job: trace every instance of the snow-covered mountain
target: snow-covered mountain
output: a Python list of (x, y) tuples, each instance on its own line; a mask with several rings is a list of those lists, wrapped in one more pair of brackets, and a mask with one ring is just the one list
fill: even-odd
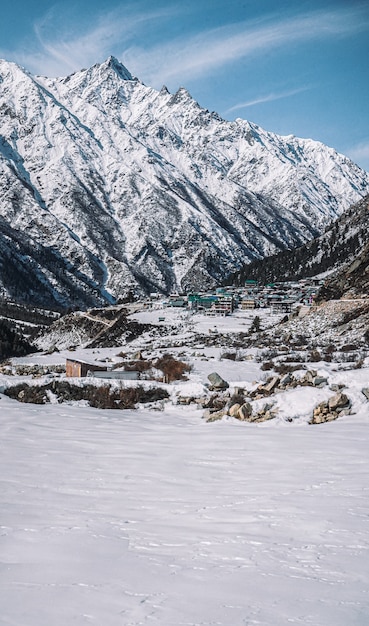
[(124, 296), (130, 291), (167, 291), (210, 286), (247, 262), (288, 247), (296, 247), (320, 233), (328, 223), (369, 191), (369, 175), (347, 158), (316, 141), (279, 136), (241, 119), (229, 123), (198, 105), (183, 87), (171, 95), (164, 86), (159, 92), (139, 82), (114, 58), (62, 79), (36, 78), (15, 64), (0, 60), (0, 277), (3, 291), (16, 299), (57, 306), (100, 304)]
[[(264, 259), (258, 260), (246, 265), (239, 271), (229, 278), (230, 282), (234, 281), (238, 285), (244, 284), (245, 279), (256, 279), (262, 283), (304, 278), (309, 276), (328, 275), (332, 278), (332, 286), (337, 283), (337, 287), (331, 290), (331, 299), (341, 296), (352, 281), (352, 276), (349, 282), (346, 277), (346, 272), (352, 263), (357, 262), (358, 257), (368, 256), (369, 208), (369, 194), (353, 205), (325, 229), (324, 233), (298, 248), (283, 251)], [(364, 292), (365, 279), (369, 283), (369, 278), (363, 274), (356, 282), (355, 286), (360, 292)], [(340, 289), (338, 286), (342, 282)]]

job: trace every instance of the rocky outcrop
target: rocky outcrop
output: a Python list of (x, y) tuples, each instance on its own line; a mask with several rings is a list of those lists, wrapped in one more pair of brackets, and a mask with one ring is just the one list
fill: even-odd
[(327, 401), (322, 402), (314, 409), (312, 419), (310, 420), (310, 424), (319, 424), (329, 422), (335, 420), (340, 416), (349, 414), (351, 403), (346, 394), (338, 393)]

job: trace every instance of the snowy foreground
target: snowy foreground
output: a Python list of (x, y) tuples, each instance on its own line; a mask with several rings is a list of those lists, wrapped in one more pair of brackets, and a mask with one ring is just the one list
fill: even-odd
[[(81, 403), (34, 405), (20, 403), (0, 394), (0, 467), (2, 486), (0, 493), (0, 626), (9, 626), (233, 626), (368, 626), (369, 618), (369, 405), (361, 390), (369, 384), (367, 358), (360, 370), (345, 363), (313, 363), (319, 374), (330, 382), (322, 388), (300, 387), (274, 395), (279, 417), (261, 424), (248, 424), (229, 417), (207, 424), (196, 404), (181, 406), (176, 404), (179, 395), (203, 394), (208, 373), (217, 371), (233, 386), (253, 387), (264, 373), (253, 349), (240, 363), (222, 357), (223, 348), (190, 344), (191, 333), (209, 333), (214, 326), (223, 333), (247, 330), (254, 314), (238, 313), (229, 318), (211, 319), (200, 316), (186, 320), (179, 312), (166, 311), (165, 320), (174, 326), (163, 335), (141, 337), (131, 344), (129, 350), (143, 349), (151, 358), (169, 344), (193, 366), (188, 380), (167, 385), (171, 398), (158, 410), (141, 405), (136, 411), (98, 410)], [(308, 425), (315, 405), (333, 394), (328, 385), (343, 383), (352, 404), (352, 413), (328, 424)], [(115, 363), (122, 347), (88, 350), (81, 348), (70, 354), (89, 360), (108, 358)], [(68, 350), (50, 355), (41, 353), (18, 359), (12, 363), (65, 363)], [(0, 375), (0, 388), (25, 380), (36, 385), (44, 379), (13, 375)], [(136, 314), (140, 321), (160, 324), (157, 311)]]
[(247, 625), (282, 626), (293, 624), (320, 626), (366, 626), (369, 622), (369, 419), (353, 415), (316, 427), (304, 423), (284, 426), (276, 420), (256, 427), (232, 420), (206, 424), (197, 411), (168, 404), (163, 412), (95, 410), (87, 407), (56, 405), (24, 405), (0, 395), (1, 437), (1, 577), (0, 624), (10, 626), (69, 626), (73, 625), (124, 626), (159, 624), (163, 626)]

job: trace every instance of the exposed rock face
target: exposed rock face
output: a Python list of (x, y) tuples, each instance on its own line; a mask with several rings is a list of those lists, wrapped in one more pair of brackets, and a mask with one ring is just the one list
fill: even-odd
[(0, 61), (0, 182), (2, 190), (0, 201), (0, 289), (13, 298), (56, 307), (94, 306), (121, 298), (132, 291), (167, 293), (175, 289), (195, 289), (213, 285), (244, 263), (279, 250), (297, 246), (322, 231), (328, 222), (369, 191), (369, 176), (348, 159), (320, 143), (291, 136), (280, 137), (244, 120), (228, 122), (200, 107), (183, 88), (173, 95), (166, 90), (156, 91), (138, 81), (114, 58), (60, 80), (35, 77), (14, 64)]

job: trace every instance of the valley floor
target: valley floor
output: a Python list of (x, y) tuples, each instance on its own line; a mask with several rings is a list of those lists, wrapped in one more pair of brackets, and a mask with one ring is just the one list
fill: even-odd
[(351, 416), (317, 427), (293, 426), (272, 422), (258, 427), (235, 421), (207, 424), (199, 418), (199, 411), (168, 405), (163, 412), (94, 410), (87, 407), (22, 405), (2, 395), (1, 404), (1, 611), (0, 624), (6, 626), (56, 626), (94, 624), (107, 626), (153, 624), (164, 626), (231, 625), (284, 626), (288, 624), (320, 626), (365, 626), (369, 619), (369, 501), (369, 421)]
[[(161, 405), (140, 405), (137, 410), (103, 410), (87, 407), (85, 401), (58, 404), (55, 397), (46, 405), (24, 404), (0, 394), (0, 511), (0, 626), (139, 626), (146, 625), (177, 626), (366, 626), (369, 622), (369, 404), (361, 390), (368, 385), (368, 357), (359, 369), (344, 359), (339, 362), (301, 363), (302, 368), (314, 367), (328, 382), (322, 387), (299, 387), (273, 394), (279, 416), (261, 424), (245, 423), (228, 416), (208, 424), (196, 404), (176, 405), (178, 397), (204, 393), (208, 373), (216, 371), (231, 384), (253, 388), (264, 374), (256, 349), (240, 350), (242, 361), (225, 358), (226, 344), (207, 346), (204, 338), (218, 332), (225, 342), (226, 333), (247, 331), (255, 314), (246, 313), (215, 320), (203, 318), (184, 319), (181, 312), (168, 311), (164, 323), (157, 320), (161, 312), (137, 313), (136, 318), (162, 326), (164, 333), (143, 335), (123, 349), (160, 355), (165, 346), (192, 365), (188, 380), (165, 385), (172, 397)], [(353, 411), (328, 424), (308, 425), (315, 404), (333, 395), (330, 386), (344, 383)], [(121, 347), (34, 354), (14, 361), (12, 365), (64, 363), (66, 355), (118, 361)], [(55, 374), (35, 377), (1, 373), (0, 388), (22, 381), (37, 385)], [(266, 311), (261, 324), (274, 322)]]

